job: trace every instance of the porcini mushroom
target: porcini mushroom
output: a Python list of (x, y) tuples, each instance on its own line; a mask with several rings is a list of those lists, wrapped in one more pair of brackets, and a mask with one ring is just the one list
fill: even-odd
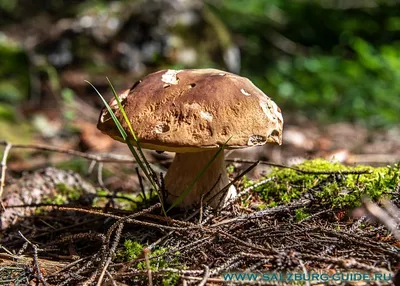
[[(225, 142), (225, 149), (243, 148), (271, 143), (281, 144), (282, 138), (283, 118), (280, 110), (275, 103), (248, 79), (234, 74), (214, 69), (195, 69), (191, 70), (163, 70), (150, 74), (134, 84), (132, 88), (121, 93), (119, 97), (139, 141), (141, 148), (175, 152), (175, 157), (169, 168), (164, 180), (169, 202), (173, 202), (189, 185)], [(204, 194), (213, 199), (209, 202), (212, 207), (222, 206), (229, 199), (237, 194), (233, 186), (224, 194), (218, 194), (229, 182), (225, 165), (223, 152), (221, 152), (179, 205), (185, 207), (198, 203)], [(97, 127), (104, 133), (119, 141), (124, 141), (105, 107), (103, 108)], [(109, 104), (128, 134), (128, 128), (114, 99)]]

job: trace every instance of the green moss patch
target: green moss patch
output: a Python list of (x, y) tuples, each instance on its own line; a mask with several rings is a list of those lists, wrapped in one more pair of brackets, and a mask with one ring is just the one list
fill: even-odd
[[(178, 259), (177, 253), (170, 259), (167, 258), (167, 256), (161, 256), (167, 252), (167, 248), (160, 247), (156, 249), (149, 254), (149, 259), (150, 269), (154, 271), (167, 268), (177, 268), (182, 266)], [(145, 246), (136, 241), (128, 239), (124, 243), (124, 248), (118, 251), (116, 257), (117, 261), (123, 262), (127, 262), (132, 261), (139, 258), (143, 256)], [(179, 275), (176, 273), (170, 273), (163, 277), (162, 280), (161, 285), (167, 286), (178, 285)], [(139, 270), (147, 270), (146, 261), (140, 261), (133, 265), (135, 265), (134, 267)]]
[[(391, 194), (395, 189), (400, 177), (400, 164), (384, 167), (375, 168), (364, 166), (350, 167), (320, 159), (307, 161), (295, 167), (302, 170), (321, 172), (320, 174), (314, 173), (304, 173), (291, 169), (274, 168), (272, 172), (267, 176), (273, 179), (255, 190), (266, 203), (270, 207), (280, 203), (285, 203), (305, 197), (315, 199), (325, 206), (339, 209), (352, 208), (360, 206), (362, 197), (367, 196), (374, 200), (378, 200), (383, 196), (388, 196), (390, 199)], [(369, 172), (364, 174), (349, 174), (347, 172), (369, 170)]]
[(54, 204), (58, 205), (62, 205), (72, 201), (76, 201), (84, 194), (84, 190), (83, 190), (79, 188), (75, 188), (62, 183), (59, 183), (55, 185), (56, 190), (55, 194), (50, 196), (46, 198), (43, 199), (44, 203)]

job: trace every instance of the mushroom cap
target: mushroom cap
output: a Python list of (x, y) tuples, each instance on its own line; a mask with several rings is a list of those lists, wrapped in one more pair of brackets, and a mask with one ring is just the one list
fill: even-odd
[[(283, 120), (281, 111), (273, 101), (259, 89), (247, 78), (223, 71), (214, 69), (193, 69), (191, 70), (163, 70), (148, 75), (134, 84), (132, 88), (119, 94), (120, 100), (142, 148), (183, 153), (184, 152), (196, 152), (218, 148), (226, 142), (226, 149), (242, 148), (270, 143), (282, 144), (282, 136)], [(99, 130), (115, 139), (124, 142), (105, 106), (101, 112), (97, 126)], [(130, 134), (129, 129), (118, 107), (117, 101), (113, 99), (109, 104), (124, 129)], [(131, 142), (135, 143), (132, 137)]]

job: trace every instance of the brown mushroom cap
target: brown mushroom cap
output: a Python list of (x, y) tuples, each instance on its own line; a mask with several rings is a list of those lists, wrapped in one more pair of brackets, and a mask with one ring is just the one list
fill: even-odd
[[(270, 142), (281, 144), (282, 138), (283, 118), (280, 110), (275, 103), (248, 79), (234, 74), (214, 69), (195, 69), (191, 70), (163, 70), (150, 74), (134, 84), (132, 88), (121, 93), (119, 97), (142, 148), (178, 152), (195, 152), (219, 148), (231, 137), (225, 148), (232, 149), (260, 145)], [(103, 108), (97, 126), (102, 132), (119, 141), (123, 141), (120, 134), (106, 108)], [(109, 104), (125, 130), (129, 133), (128, 128), (114, 98)]]

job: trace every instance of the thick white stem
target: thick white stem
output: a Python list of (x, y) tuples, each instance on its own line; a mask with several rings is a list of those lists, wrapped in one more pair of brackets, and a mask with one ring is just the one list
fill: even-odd
[[(227, 200), (237, 195), (235, 186), (231, 186), (227, 192), (223, 193), (219, 192), (229, 183), (224, 158), (224, 154), (222, 151), (195, 184), (179, 205), (181, 207), (187, 207), (196, 204), (200, 204), (202, 195), (204, 194), (203, 203), (207, 202), (210, 198), (215, 197), (208, 203), (215, 208), (223, 206)], [(168, 202), (171, 203), (182, 194), (187, 187), (193, 182), (196, 177), (207, 164), (215, 154), (215, 150), (209, 151), (191, 153), (177, 153), (164, 179), (165, 187), (168, 193)]]

